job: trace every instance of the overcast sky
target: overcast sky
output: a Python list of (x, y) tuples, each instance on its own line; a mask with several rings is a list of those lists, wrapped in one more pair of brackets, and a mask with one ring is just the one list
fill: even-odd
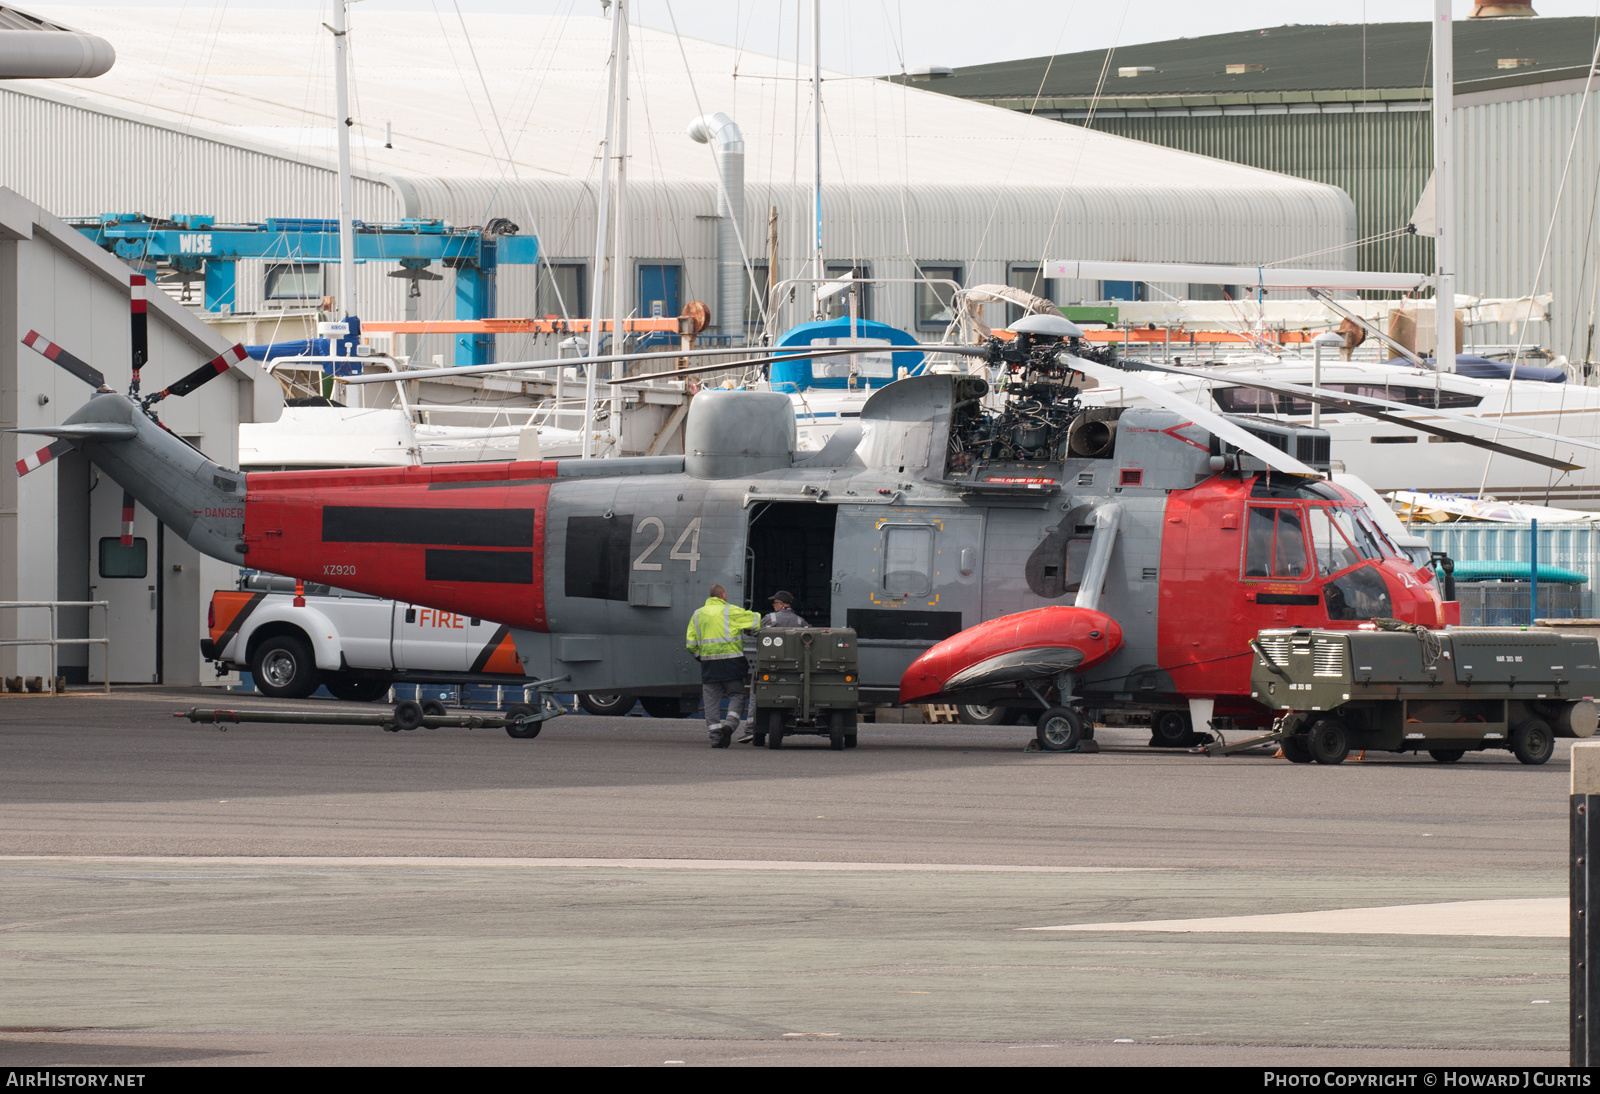
[[(1314, 24), (1425, 20), (1431, 17), (1432, 0), (1137, 0), (833, 0), (823, 0), (824, 63), (832, 69), (867, 75), (938, 63), (953, 67), (1293, 23)], [(669, 31), (675, 14), (680, 33), (766, 54), (795, 57), (799, 16), (809, 28), (811, 0), (657, 0), (631, 0), (633, 21)], [(353, 0), (353, 18), (384, 10), (450, 10), (592, 15), (601, 13), (600, 0)], [(326, 0), (96, 0), (44, 0), (38, 9), (105, 6), (182, 8), (194, 14), (197, 32), (203, 32), (215, 7), (327, 9)], [(1534, 0), (1540, 16), (1600, 16), (1600, 0)], [(1466, 18), (1473, 5), (1469, 0), (1453, 0), (1455, 18)], [(93, 31), (92, 16), (78, 17), (78, 26)], [(803, 30), (803, 56), (809, 59), (809, 29)]]

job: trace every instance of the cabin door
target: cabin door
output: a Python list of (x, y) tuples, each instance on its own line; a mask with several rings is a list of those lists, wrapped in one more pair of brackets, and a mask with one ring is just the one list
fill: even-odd
[[(130, 542), (123, 543), (123, 489), (97, 468), (91, 467), (89, 580), (88, 600), (109, 602), (106, 635), (110, 638), (109, 653), (102, 653), (103, 647), (89, 647), (89, 682), (105, 682), (108, 656), (111, 683), (160, 683), (161, 607), (161, 528), (154, 516), (141, 505), (133, 504), (133, 533)], [(89, 633), (98, 637), (102, 632), (102, 609), (94, 608), (89, 613)]]

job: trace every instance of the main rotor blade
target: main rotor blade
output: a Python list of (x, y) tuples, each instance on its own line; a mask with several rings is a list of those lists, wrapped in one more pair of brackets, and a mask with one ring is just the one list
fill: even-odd
[(356, 384), (390, 383), (400, 380), (423, 380), (592, 364), (666, 360), (756, 351), (762, 351), (776, 358), (809, 359), (881, 352), (900, 352), (945, 353), (969, 356), (988, 356), (991, 351), (986, 346), (927, 344), (912, 345), (805, 347), (745, 347), (701, 349), (606, 355), (414, 370), (392, 373), (377, 373), (339, 378), (341, 383)]
[(229, 349), (148, 398), (146, 405), (152, 405), (170, 396), (185, 396), (229, 370), (234, 365), (246, 359), (248, 355), (243, 346), (236, 344)]
[(56, 344), (44, 338), (36, 331), (30, 330), (22, 340), (23, 344), (34, 350), (97, 390), (105, 388), (105, 377), (101, 372)]
[[(1470, 433), (1446, 429), (1408, 418), (1401, 418), (1382, 411), (1426, 414), (1469, 425), (1488, 425), (1486, 419), (1475, 419), (1440, 408), (1429, 408), (1347, 393), (1330, 394), (1299, 385), (1240, 379), (1231, 375), (1226, 378), (1227, 383), (1301, 398), (1342, 411), (1361, 414), (1403, 427), (1432, 434), (1556, 469), (1571, 471), (1582, 469), (1582, 465), (1571, 464), (1508, 447)], [(1500, 424), (1499, 429), (1539, 439), (1574, 445), (1600, 451), (1600, 442), (1561, 436), (1513, 424)], [(1218, 379), (1199, 371), (1142, 363), (1145, 368), (1200, 379)]]
[(1103, 383), (1120, 386), (1145, 398), (1158, 405), (1189, 417), (1191, 421), (1276, 470), (1302, 475), (1317, 476), (1319, 472), (1218, 414), (1173, 392), (1115, 367), (1101, 364), (1064, 354), (1065, 361), (1069, 367)]

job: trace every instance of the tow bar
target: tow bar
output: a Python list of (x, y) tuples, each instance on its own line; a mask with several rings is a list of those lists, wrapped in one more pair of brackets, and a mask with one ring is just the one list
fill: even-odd
[(445, 728), (504, 728), (509, 736), (523, 740), (537, 737), (545, 721), (570, 712), (553, 696), (552, 685), (570, 681), (570, 674), (533, 682), (526, 686), (539, 690), (538, 707), (517, 703), (503, 712), (494, 713), (463, 710), (441, 714), (425, 714), (421, 705), (412, 700), (403, 701), (390, 710), (366, 712), (335, 711), (237, 710), (197, 707), (172, 715), (199, 724), (212, 724), (225, 733), (229, 725), (251, 723), (378, 726), (389, 732)]

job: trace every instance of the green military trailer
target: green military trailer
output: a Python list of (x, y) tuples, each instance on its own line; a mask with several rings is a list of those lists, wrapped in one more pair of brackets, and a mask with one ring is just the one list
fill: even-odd
[(754, 745), (781, 749), (784, 737), (795, 734), (827, 735), (833, 750), (856, 747), (859, 688), (857, 637), (853, 628), (801, 628), (762, 628), (756, 637), (754, 683)]
[(1295, 763), (1339, 764), (1352, 749), (1395, 752), (1426, 751), (1438, 762), (1457, 762), (1468, 750), (1509, 749), (1523, 764), (1540, 765), (1550, 759), (1556, 737), (1590, 737), (1600, 723), (1593, 697), (1600, 693), (1600, 649), (1595, 638), (1516, 629), (1460, 628), (1437, 631), (1390, 622), (1369, 630), (1278, 629), (1262, 631), (1253, 641), (1252, 697), (1280, 714), (1278, 729), (1284, 757)]

